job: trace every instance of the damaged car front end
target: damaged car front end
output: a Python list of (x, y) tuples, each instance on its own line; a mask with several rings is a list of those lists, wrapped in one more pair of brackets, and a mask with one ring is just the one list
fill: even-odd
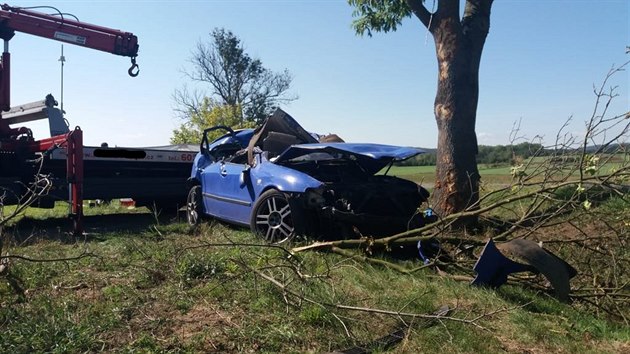
[(309, 233), (320, 237), (351, 238), (364, 235), (377, 236), (384, 236), (421, 226), (424, 222), (423, 216), (417, 212), (419, 207), (430, 195), (424, 188), (413, 182), (392, 176), (375, 174), (379, 171), (395, 162), (404, 160), (419, 153), (418, 149), (369, 144), (330, 143), (292, 146), (276, 159), (275, 163), (308, 175), (323, 183), (317, 188), (312, 188), (296, 196), (299, 208), (303, 210), (303, 221)]

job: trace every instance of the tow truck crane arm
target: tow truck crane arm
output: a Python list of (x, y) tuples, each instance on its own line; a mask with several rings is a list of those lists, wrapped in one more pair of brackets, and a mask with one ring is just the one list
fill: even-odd
[(90, 24), (67, 18), (69, 16), (54, 16), (18, 7), (13, 7), (3, 3), (0, 7), (0, 38), (4, 40), (4, 50), (0, 67), (0, 111), (10, 111), (10, 65), (9, 42), (16, 32), (21, 32), (41, 37), (77, 45), (118, 55), (130, 57), (132, 65), (127, 72), (134, 77), (138, 75), (140, 69), (136, 63), (139, 48), (137, 37), (131, 33)]
[[(130, 57), (136, 57), (138, 53), (138, 41), (136, 36), (130, 33), (81, 22), (64, 17), (49, 15), (3, 4), (0, 13), (0, 26), (4, 32), (11, 32), (15, 31), (74, 44), (118, 55)], [(6, 40), (11, 39), (2, 37)]]

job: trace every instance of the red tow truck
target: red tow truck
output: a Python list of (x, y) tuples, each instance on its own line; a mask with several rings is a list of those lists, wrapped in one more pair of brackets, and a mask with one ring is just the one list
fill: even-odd
[[(0, 65), (0, 138), (0, 196), (4, 205), (18, 203), (37, 175), (46, 175), (53, 183), (52, 189), (35, 206), (52, 207), (56, 200), (69, 200), (76, 234), (82, 233), (83, 199), (96, 199), (133, 198), (137, 205), (143, 205), (174, 208), (184, 204), (187, 192), (185, 184), (196, 152), (191, 146), (170, 146), (146, 148), (92, 147), (83, 147), (83, 133), (79, 127), (70, 129), (53, 97), (49, 94), (44, 101), (10, 107), (10, 64), (9, 41), (19, 32), (72, 44), (131, 58), (131, 66), (127, 72), (133, 77), (138, 75), (139, 67), (136, 61), (139, 47), (137, 37), (131, 33), (81, 22), (61, 13), (51, 15), (5, 4), (0, 6), (0, 38), (5, 42)], [(23, 126), (12, 126), (40, 119), (48, 119), (52, 137), (36, 140), (30, 129)]]

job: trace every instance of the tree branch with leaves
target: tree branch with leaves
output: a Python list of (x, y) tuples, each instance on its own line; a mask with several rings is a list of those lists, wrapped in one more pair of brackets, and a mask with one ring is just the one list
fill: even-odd
[[(261, 122), (280, 104), (286, 104), (298, 98), (288, 93), (293, 77), (286, 69), (276, 73), (263, 66), (262, 61), (247, 54), (241, 40), (230, 31), (222, 28), (215, 28), (210, 34), (210, 42), (199, 42), (193, 51), (190, 60), (191, 68), (184, 71), (185, 75), (195, 84), (208, 90), (201, 89), (189, 90), (186, 86), (175, 91), (173, 95), (175, 110), (184, 121), (179, 132), (175, 132), (174, 142), (198, 142), (199, 138), (182, 141), (182, 131), (191, 130), (200, 132), (209, 126), (199, 127), (195, 119), (210, 114), (217, 108), (223, 113), (223, 119), (230, 121), (232, 127), (240, 128)], [(229, 108), (232, 112), (224, 112), (225, 108)]]

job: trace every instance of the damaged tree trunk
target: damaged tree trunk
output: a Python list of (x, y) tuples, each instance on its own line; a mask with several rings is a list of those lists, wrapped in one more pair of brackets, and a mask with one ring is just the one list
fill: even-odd
[[(409, 6), (434, 37), (438, 66), (438, 85), (434, 108), (438, 131), (436, 182), (433, 197), (434, 208), (441, 216), (450, 215), (476, 206), (479, 199), (479, 174), (476, 161), (477, 149), (477, 140), (475, 131), (476, 115), (479, 93), (479, 68), (482, 51), (489, 29), (490, 11), (493, 0), (467, 0), (463, 17), (459, 19), (459, 1), (439, 1), (438, 10), (431, 15), (420, 1), (407, 0)], [(475, 217), (460, 221), (456, 226), (462, 226), (475, 222)]]
[(475, 61), (467, 44), (458, 28), (460, 23), (456, 19), (442, 20), (435, 32), (435, 39), (439, 70), (437, 91), (434, 110), (438, 131), (436, 182), (434, 194), (434, 206), (441, 215), (448, 215), (462, 211), (478, 201), (478, 193), (479, 175), (476, 162), (477, 144), (475, 129), (476, 113), (478, 97), (478, 59)]

